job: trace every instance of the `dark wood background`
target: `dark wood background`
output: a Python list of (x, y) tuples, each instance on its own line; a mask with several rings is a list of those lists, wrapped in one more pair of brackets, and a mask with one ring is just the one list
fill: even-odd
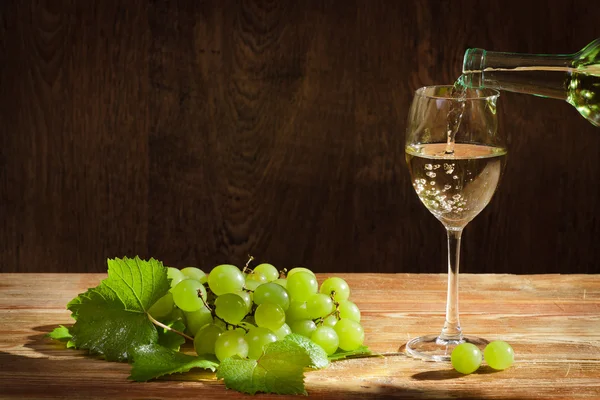
[[(491, 50), (542, 53), (573, 53), (600, 35), (600, 1), (447, 0), (214, 1), (65, 1), (1, 0), (0, 13), (0, 271), (105, 271), (107, 257), (128, 256), (154, 257), (174, 266), (195, 265), (205, 269), (222, 262), (242, 264), (248, 254), (281, 267), (305, 265), (316, 271), (445, 272), (446, 243), (442, 225), (420, 204), (411, 186), (403, 154), (405, 122), (413, 91), (423, 85), (452, 83), (459, 74), (465, 48), (480, 47)], [(600, 273), (600, 129), (592, 127), (567, 103), (508, 93), (500, 98), (501, 127), (510, 135), (510, 157), (501, 187), (489, 207), (466, 228), (463, 238), (463, 272), (564, 273)]]

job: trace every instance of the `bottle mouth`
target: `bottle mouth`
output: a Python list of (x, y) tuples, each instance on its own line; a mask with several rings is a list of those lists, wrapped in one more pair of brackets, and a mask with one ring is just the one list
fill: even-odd
[(467, 74), (477, 72), (482, 72), (485, 58), (485, 50), (477, 48), (470, 48), (465, 51), (465, 54), (463, 60), (462, 74)]
[(467, 87), (481, 87), (483, 82), (483, 70), (485, 63), (485, 50), (477, 48), (470, 48), (465, 51), (462, 70), (462, 83)]

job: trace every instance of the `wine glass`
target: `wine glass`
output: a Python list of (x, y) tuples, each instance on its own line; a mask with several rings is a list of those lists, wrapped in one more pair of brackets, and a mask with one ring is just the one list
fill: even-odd
[(497, 187), (504, 168), (507, 153), (504, 135), (498, 131), (497, 112), (498, 91), (484, 88), (464, 88), (458, 91), (452, 86), (431, 86), (417, 89), (409, 113), (405, 147), (406, 159), (415, 191), (423, 204), (446, 227), (448, 243), (448, 285), (445, 323), (440, 334), (414, 338), (406, 344), (406, 351), (410, 356), (432, 361), (448, 361), (454, 347), (463, 342), (472, 343), (479, 347), (484, 347), (488, 341), (477, 337), (464, 336), (459, 322), (458, 299), (458, 282), (461, 235), (464, 227), (489, 203)]

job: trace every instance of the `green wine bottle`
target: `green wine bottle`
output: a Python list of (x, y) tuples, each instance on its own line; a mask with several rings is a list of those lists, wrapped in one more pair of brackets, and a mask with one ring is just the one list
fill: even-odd
[(600, 127), (600, 37), (578, 52), (571, 54), (552, 55), (548, 54), (529, 54), (494, 52), (476, 48), (467, 50), (464, 55), (462, 75), (457, 82), (458, 86), (469, 87), (485, 87), (508, 91), (564, 100), (574, 106), (582, 116), (594, 125)]

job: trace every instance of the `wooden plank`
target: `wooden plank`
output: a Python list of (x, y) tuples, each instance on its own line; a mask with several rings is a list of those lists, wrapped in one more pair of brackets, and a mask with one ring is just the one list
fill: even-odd
[[(430, 363), (410, 359), (398, 351), (410, 337), (437, 332), (442, 326), (445, 297), (445, 276), (426, 274), (335, 274), (346, 278), (352, 289), (351, 297), (361, 308), (367, 344), (375, 352), (396, 354), (383, 357), (336, 362), (325, 370), (307, 373), (306, 384), (310, 396), (324, 399), (389, 397), (402, 398), (444, 398), (448, 397), (514, 399), (600, 398), (600, 275), (522, 275), (464, 274), (461, 278), (461, 322), (466, 333), (481, 335), (489, 339), (503, 339), (512, 344), (517, 355), (517, 363), (507, 371), (495, 372), (484, 366), (475, 374), (465, 376), (455, 373), (448, 364)], [(110, 363), (87, 355), (82, 351), (69, 350), (43, 336), (56, 326), (72, 322), (65, 307), (67, 301), (104, 278), (105, 274), (0, 274), (0, 399), (126, 398), (181, 399), (193, 398), (240, 399), (248, 397), (227, 389), (209, 373), (199, 371), (146, 383), (134, 383), (127, 380), (129, 368), (128, 364)], [(256, 398), (281, 399), (285, 396), (260, 395)], [(331, 274), (318, 274), (320, 281)]]

